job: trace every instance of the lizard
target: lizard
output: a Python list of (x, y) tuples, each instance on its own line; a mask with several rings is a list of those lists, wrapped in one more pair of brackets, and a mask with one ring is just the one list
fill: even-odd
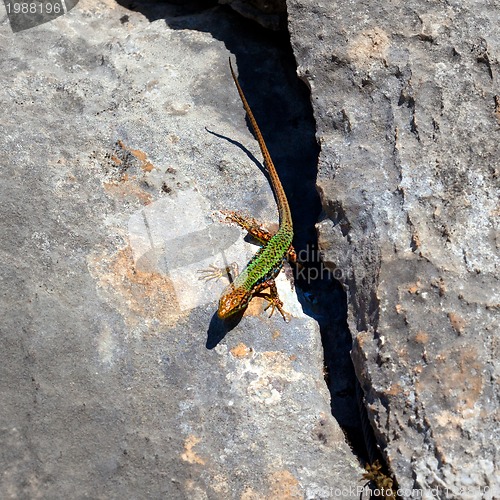
[[(286, 314), (283, 308), (283, 303), (279, 298), (276, 286), (275, 279), (281, 270), (285, 260), (295, 261), (296, 257), (292, 244), (294, 233), (291, 212), (286, 195), (259, 127), (232, 66), (230, 57), (229, 64), (232, 77), (243, 105), (257, 140), (263, 157), (264, 163), (276, 201), (279, 215), (279, 226), (277, 231), (273, 234), (265, 230), (253, 219), (248, 220), (233, 212), (225, 212), (227, 219), (236, 223), (247, 230), (249, 234), (260, 242), (262, 246), (244, 268), (224, 290), (219, 300), (217, 313), (219, 318), (225, 319), (245, 309), (254, 296), (259, 295), (266, 299), (269, 303), (265, 310), (271, 307), (270, 318), (276, 308), (287, 322)], [(270, 289), (270, 294), (260, 295), (266, 289)]]

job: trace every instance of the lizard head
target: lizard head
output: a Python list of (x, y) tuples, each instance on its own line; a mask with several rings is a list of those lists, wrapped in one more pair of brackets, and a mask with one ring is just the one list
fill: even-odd
[(243, 289), (235, 288), (230, 285), (226, 289), (222, 294), (219, 301), (219, 304), (217, 313), (219, 318), (224, 319), (229, 317), (243, 310), (248, 304), (252, 295)]

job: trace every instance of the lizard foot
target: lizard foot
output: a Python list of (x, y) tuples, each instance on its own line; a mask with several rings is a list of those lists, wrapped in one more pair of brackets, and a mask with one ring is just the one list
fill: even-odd
[(271, 317), (276, 309), (280, 312), (285, 322), (290, 322), (290, 315), (284, 311), (283, 307), (283, 303), (277, 296), (266, 295), (262, 296), (269, 302), (267, 306), (263, 309), (266, 311), (271, 307), (271, 311), (268, 317)]

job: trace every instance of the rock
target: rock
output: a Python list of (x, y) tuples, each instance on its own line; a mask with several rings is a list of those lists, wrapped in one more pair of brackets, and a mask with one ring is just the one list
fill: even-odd
[[(272, 40), (259, 41), (249, 28), (220, 7), (198, 12), (184, 11), (182, 6), (154, 5), (154, 14), (131, 11), (111, 2), (80, 1), (69, 13), (43, 25), (13, 35), (3, 11), (0, 29), (2, 72), (1, 210), (2, 348), (0, 356), (2, 498), (322, 498), (363, 483), (361, 467), (330, 412), (329, 395), (323, 378), (322, 351), (317, 323), (303, 314), (287, 279), (281, 277), (285, 308), (295, 315), (288, 325), (277, 315), (269, 319), (257, 298), (238, 324), (221, 325), (214, 316), (219, 285), (200, 282), (195, 272), (226, 255), (241, 264), (256, 248), (244, 242), (240, 231), (219, 222), (218, 209), (242, 209), (267, 223), (277, 222), (277, 211), (268, 182), (252, 158), (261, 158), (256, 142), (250, 133), (227, 64), (229, 48), (280, 171), (290, 158), (291, 171), (282, 175), (295, 205), (309, 203), (315, 179), (299, 169), (313, 167), (316, 152), (306, 96), (295, 79), (291, 55)], [(305, 208), (298, 218), (316, 217)], [(265, 113), (272, 105), (279, 105), (279, 113)], [(306, 236), (299, 225), (298, 238)]]
[(321, 148), (318, 182), (325, 218), (317, 226), (325, 265), (341, 274), (348, 293), (350, 328), (354, 339), (353, 360), (365, 394), (365, 402), (380, 445), (405, 498), (479, 498), (497, 498), (500, 494), (498, 454), (498, 304), (498, 171), (500, 164), (498, 73), (499, 45), (495, 33), (499, 13), (497, 5), (487, 2), (469, 7), (458, 3), (397, 2), (389, 4), (367, 2), (323, 4), (307, 0), (287, 1), (291, 38), (300, 77), (309, 85)]

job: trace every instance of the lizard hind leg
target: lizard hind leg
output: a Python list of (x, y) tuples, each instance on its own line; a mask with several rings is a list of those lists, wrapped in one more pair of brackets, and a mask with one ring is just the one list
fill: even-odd
[[(280, 300), (277, 289), (274, 279), (263, 282), (259, 288), (259, 291), (255, 294), (263, 298), (268, 301), (268, 305), (264, 309), (266, 312), (271, 307), (271, 311), (268, 317), (271, 317), (276, 309), (280, 312), (285, 322), (289, 322), (290, 315), (283, 308), (283, 302)], [(268, 288), (270, 289), (270, 294), (265, 294), (261, 293), (263, 290)]]

